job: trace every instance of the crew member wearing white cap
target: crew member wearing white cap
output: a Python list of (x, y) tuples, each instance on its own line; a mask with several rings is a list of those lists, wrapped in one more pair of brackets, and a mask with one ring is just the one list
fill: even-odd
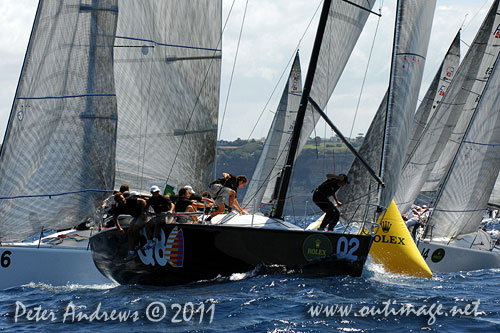
[(149, 207), (153, 208), (155, 215), (150, 221), (147, 225), (147, 230), (148, 238), (151, 239), (151, 231), (149, 230), (154, 230), (153, 235), (154, 238), (153, 241), (148, 241), (150, 247), (154, 242), (158, 242), (161, 237), (161, 227), (163, 223), (173, 222), (173, 218), (171, 214), (174, 210), (175, 206), (172, 202), (168, 197), (161, 194), (161, 189), (155, 185), (150, 188), (151, 197), (147, 201), (146, 211), (148, 211)]

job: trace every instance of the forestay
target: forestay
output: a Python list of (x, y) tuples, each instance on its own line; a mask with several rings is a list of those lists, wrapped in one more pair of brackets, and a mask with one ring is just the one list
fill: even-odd
[[(365, 137), (360, 153), (370, 165), (377, 170), (386, 185), (377, 195), (377, 186), (358, 159), (354, 161), (348, 174), (351, 184), (340, 190), (338, 195), (343, 204), (341, 212), (345, 218), (358, 220), (362, 218), (366, 211), (372, 219), (374, 215), (374, 210), (367, 211), (357, 208), (364, 204), (377, 204), (386, 209), (394, 196), (406, 150), (410, 128), (416, 104), (423, 71), (435, 6), (435, 1), (412, 0), (398, 3), (396, 18), (395, 35), (390, 83), (388, 92), (383, 100)], [(386, 108), (383, 103), (388, 103)]]
[[(116, 122), (116, 101), (113, 74), (113, 45), (118, 11), (116, 0), (90, 1), (46, 1), (41, 0), (39, 4), (0, 156), (0, 196), (9, 197), (25, 195), (52, 194), (89, 189), (108, 189), (113, 187), (114, 146)], [(69, 195), (53, 197), (38, 197), (4, 200), (0, 200), (0, 241), (17, 241), (46, 229), (60, 229), (74, 226), (94, 215), (96, 207), (106, 194), (101, 192), (82, 192)]]
[(194, 1), (176, 0), (163, 1), (151, 0), (121, 0), (116, 41), (114, 52), (116, 85), (119, 115), (116, 155), (116, 173), (115, 188), (127, 182), (133, 190), (145, 191), (153, 184), (162, 186), (165, 182), (180, 186), (188, 184), (201, 192), (213, 179), (217, 128), (221, 60), (221, 0), (198, 0)]

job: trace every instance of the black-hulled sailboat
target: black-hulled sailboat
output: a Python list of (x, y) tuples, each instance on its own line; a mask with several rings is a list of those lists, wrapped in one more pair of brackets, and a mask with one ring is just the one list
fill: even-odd
[[(324, 107), (334, 87), (322, 85), (321, 79), (328, 83), (330, 73), (317, 65), (334, 58), (341, 62), (340, 67), (344, 67), (373, 5), (373, 0), (338, 1), (326, 0), (323, 7), (307, 75), (294, 127), (286, 165), (281, 182), (278, 205), (273, 217), (266, 217), (262, 215), (220, 215), (214, 218), (211, 225), (177, 224), (163, 224), (161, 244), (149, 250), (139, 250), (137, 259), (125, 261), (128, 250), (126, 234), (121, 233), (115, 228), (103, 231), (91, 238), (93, 258), (99, 270), (109, 278), (121, 284), (173, 285), (212, 279), (222, 276), (251, 271), (260, 266), (278, 265), (290, 270), (315, 276), (345, 275), (360, 276), (370, 248), (372, 237), (367, 235), (313, 231), (306, 231), (283, 220), (283, 203), (286, 193), (292, 165), (303, 135), (306, 139), (310, 133), (301, 134), (306, 113), (312, 111), (311, 100)], [(316, 83), (318, 88), (326, 88), (330, 90), (326, 98), (311, 94)], [(348, 45), (338, 42), (349, 38)], [(341, 46), (329, 51), (333, 45)]]

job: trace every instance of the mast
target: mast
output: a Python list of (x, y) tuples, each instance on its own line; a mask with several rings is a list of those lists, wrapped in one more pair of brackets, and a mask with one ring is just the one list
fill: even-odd
[[(385, 152), (387, 148), (388, 136), (388, 129), (390, 121), (390, 115), (391, 107), (393, 96), (392, 91), (394, 84), (394, 67), (396, 63), (397, 59), (397, 55), (396, 50), (398, 41), (399, 31), (398, 23), (401, 21), (401, 2), (398, 0), (397, 2), (396, 15), (396, 19), (394, 31), (392, 57), (389, 84), (386, 109), (384, 126), (381, 155), (379, 169), (379, 178), (384, 179), (385, 165)], [(381, 213), (383, 208), (381, 205), (382, 195), (382, 187), (377, 183), (377, 213)]]
[(314, 78), (319, 54), (322, 42), (329, 11), (331, 4), (331, 0), (325, 0), (323, 6), (318, 27), (317, 34), (315, 38), (313, 49), (305, 82), (297, 116), (293, 130), (289, 151), (287, 157), (287, 161), (283, 170), (282, 178), (278, 195), (277, 205), (273, 217), (282, 218), (284, 209), (285, 199), (291, 177), (292, 169), (299, 142), (300, 134), (304, 119), (308, 103), (309, 96)]

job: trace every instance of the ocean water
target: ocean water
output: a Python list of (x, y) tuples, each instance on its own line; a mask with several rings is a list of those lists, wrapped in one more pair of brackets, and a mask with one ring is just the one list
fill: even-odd
[(402, 332), (425, 331), (448, 332), (500, 332), (500, 269), (445, 274), (437, 274), (431, 279), (409, 277), (385, 272), (383, 268), (368, 260), (360, 278), (348, 277), (309, 278), (277, 267), (273, 273), (261, 274), (254, 272), (235, 274), (230, 277), (172, 287), (121, 286), (114, 284), (86, 286), (76, 285), (57, 287), (41, 284), (32, 284), (0, 291), (0, 331), (25, 332), (83, 331), (134, 332), (333, 332), (337, 331), (358, 332)]
[(156, 287), (107, 285), (54, 287), (47, 285), (33, 284), (0, 292), (0, 330), (18, 332), (88, 331), (129, 332), (321, 332), (341, 331), (358, 332), (409, 332), (414, 331), (463, 332), (481, 331), (488, 332), (500, 331), (499, 270), (486, 270), (463, 273), (437, 274), (431, 279), (414, 278), (385, 273), (381, 267), (368, 262), (361, 278), (343, 277), (317, 278), (305, 278), (295, 274), (284, 272), (266, 275), (257, 275), (252, 273), (236, 274), (228, 278), (173, 287)]

